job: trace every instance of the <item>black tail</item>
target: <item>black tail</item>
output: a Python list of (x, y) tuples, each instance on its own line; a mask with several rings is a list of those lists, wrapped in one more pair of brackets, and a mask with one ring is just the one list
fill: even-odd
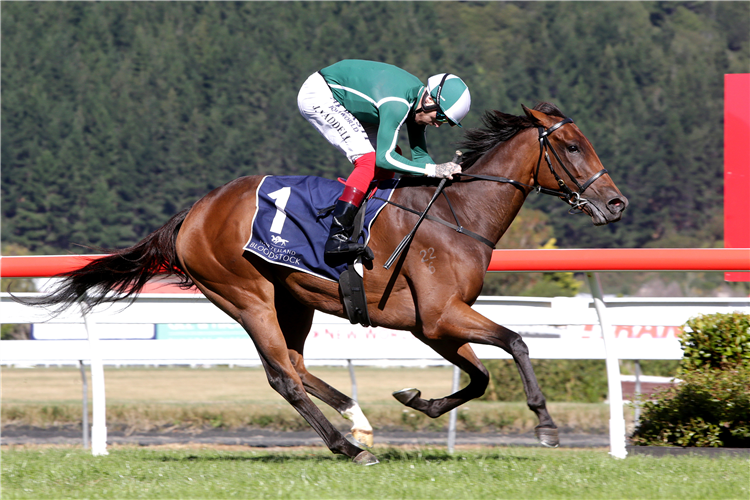
[(54, 289), (43, 297), (16, 299), (28, 304), (52, 308), (57, 314), (75, 303), (83, 301), (84, 310), (89, 310), (98, 304), (126, 300), (133, 301), (150, 279), (159, 274), (172, 274), (178, 276), (180, 288), (189, 288), (193, 286), (193, 282), (178, 265), (175, 243), (178, 232), (189, 211), (187, 209), (174, 216), (163, 226), (132, 247), (120, 250), (108, 251), (109, 255), (92, 261), (82, 268), (57, 276), (63, 279)]

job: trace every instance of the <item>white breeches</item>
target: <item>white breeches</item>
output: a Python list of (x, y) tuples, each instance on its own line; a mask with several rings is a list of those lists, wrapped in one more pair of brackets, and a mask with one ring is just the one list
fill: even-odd
[(375, 152), (377, 132), (377, 124), (365, 127), (339, 102), (334, 98), (330, 89), (322, 76), (316, 72), (307, 79), (301, 88), (298, 95), (298, 105), (300, 113), (322, 135), (334, 146), (342, 152), (352, 164), (359, 157), (365, 154)]

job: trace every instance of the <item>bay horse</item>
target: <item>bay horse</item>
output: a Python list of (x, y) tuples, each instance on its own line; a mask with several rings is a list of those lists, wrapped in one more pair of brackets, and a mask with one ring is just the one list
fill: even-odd
[[(455, 393), (439, 399), (424, 400), (417, 388), (394, 392), (394, 396), (405, 405), (435, 418), (484, 393), (490, 377), (469, 343), (494, 345), (511, 354), (518, 368), (530, 408), (538, 417), (537, 437), (544, 446), (558, 446), (559, 438), (531, 365), (527, 346), (518, 334), (483, 317), (470, 307), (480, 294), (493, 249), (512, 222), (529, 193), (534, 190), (560, 197), (572, 207), (589, 215), (596, 226), (618, 221), (629, 203), (608, 176), (590, 142), (570, 119), (549, 103), (539, 103), (533, 110), (523, 106), (523, 117), (497, 111), (484, 113), (484, 128), (469, 130), (460, 146), (468, 149), (462, 164), (464, 172), (445, 185), (444, 196), (436, 199), (428, 218), (392, 268), (382, 266), (434, 195), (438, 179), (402, 177), (390, 201), (371, 228), (370, 247), (375, 257), (364, 276), (371, 325), (408, 331), (469, 375), (469, 384)], [(257, 349), (271, 386), (301, 414), (334, 453), (344, 454), (357, 463), (369, 465), (379, 461), (366, 447), (372, 444), (372, 428), (356, 402), (310, 373), (304, 365), (304, 345), (316, 310), (341, 317), (346, 315), (337, 283), (285, 267), (273, 265), (242, 249), (249, 236), (261, 176), (248, 176), (233, 181), (214, 190), (135, 245), (100, 258), (66, 275), (57, 287), (36, 301), (35, 305), (65, 307), (85, 299), (88, 306), (135, 298), (148, 280), (166, 268), (179, 278), (182, 287), (195, 287), (245, 329)], [(351, 440), (329, 422), (307, 394), (313, 395), (353, 421)]]

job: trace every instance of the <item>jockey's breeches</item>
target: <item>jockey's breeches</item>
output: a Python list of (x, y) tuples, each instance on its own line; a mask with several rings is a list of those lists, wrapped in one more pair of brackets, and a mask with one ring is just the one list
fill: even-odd
[(322, 135), (334, 146), (342, 152), (352, 164), (360, 156), (376, 151), (377, 124), (366, 127), (335, 99), (323, 76), (316, 72), (307, 79), (301, 88), (298, 95), (298, 105), (301, 115)]

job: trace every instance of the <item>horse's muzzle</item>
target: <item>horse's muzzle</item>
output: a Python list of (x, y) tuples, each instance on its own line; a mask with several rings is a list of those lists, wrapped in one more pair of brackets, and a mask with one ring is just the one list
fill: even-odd
[(584, 210), (590, 215), (595, 226), (605, 225), (611, 223), (619, 221), (621, 219), (623, 211), (627, 208), (629, 202), (626, 197), (620, 195), (610, 199), (604, 204), (597, 200), (588, 200), (589, 202)]

